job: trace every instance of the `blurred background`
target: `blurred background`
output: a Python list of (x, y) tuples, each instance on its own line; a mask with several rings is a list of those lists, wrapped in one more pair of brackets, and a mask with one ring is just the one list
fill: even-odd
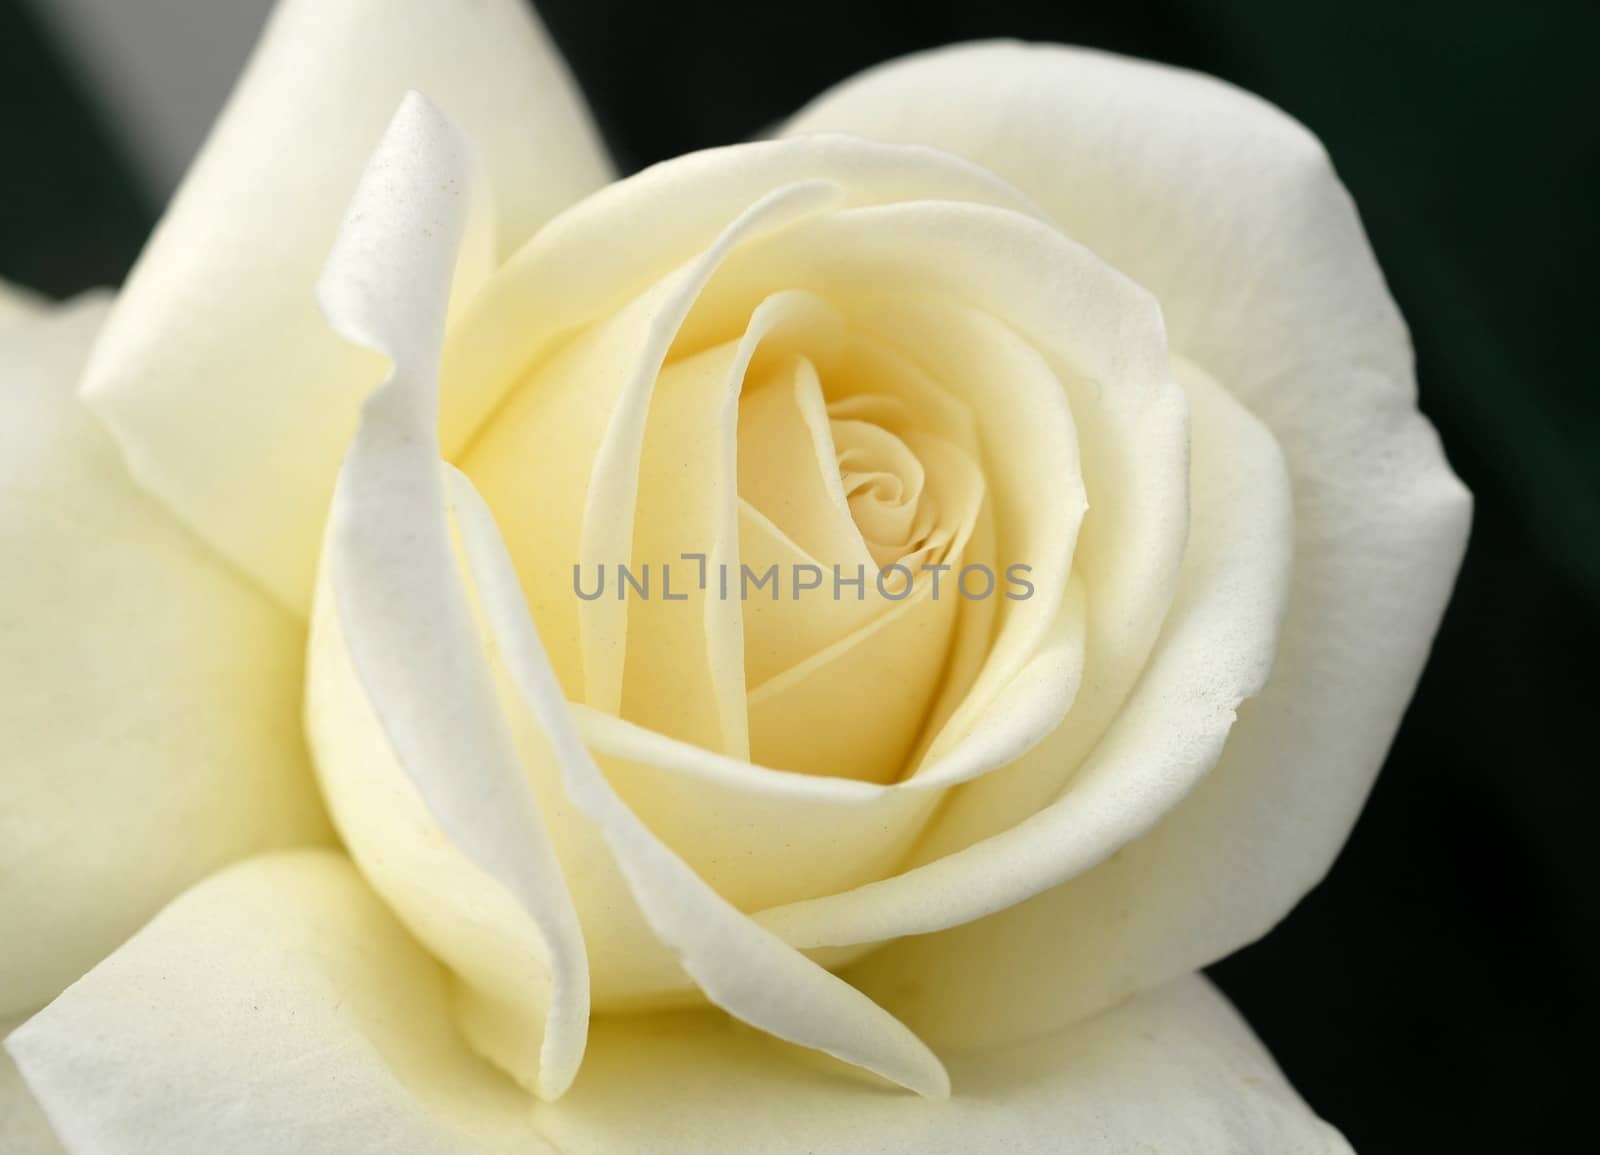
[[(1422, 404), (1478, 502), (1473, 536), (1460, 584), (1416, 699), (1364, 816), (1329, 879), (1266, 939), (1212, 969), (1307, 1099), (1365, 1154), (1580, 1151), (1576, 1073), (1596, 1037), (1600, 784), (1600, 396), (1593, 350), (1600, 145), (1600, 72), (1594, 64), (1600, 5), (1526, 4), (1138, 0), (825, 0), (732, 6), (724, 0), (540, 0), (543, 17), (574, 69), (624, 171), (691, 149), (751, 137), (833, 82), (882, 59), (950, 41), (1003, 35), (1090, 45), (1201, 69), (1264, 95), (1310, 126), (1326, 143), (1357, 204), (1417, 343)], [(58, 296), (121, 280), (219, 107), (270, 6), (268, 0), (0, 0), (0, 276)]]

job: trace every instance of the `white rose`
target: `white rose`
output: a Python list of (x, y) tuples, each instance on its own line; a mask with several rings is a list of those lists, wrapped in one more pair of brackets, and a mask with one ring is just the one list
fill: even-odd
[[(1421, 666), (1463, 547), (1469, 504), (1415, 406), (1409, 343), (1347, 199), (1316, 140), (1275, 110), (1214, 80), (1076, 49), (964, 45), (884, 66), (820, 98), (773, 140), (682, 157), (615, 184), (568, 78), (519, 3), (286, 1), (199, 162), (121, 293), (0, 321), (0, 518), (8, 561), (0, 575), (2, 1015), (28, 1019), (6, 1043), (60, 1143), (81, 1153), (276, 1152), (1285, 1151), (1344, 1149), (1195, 970), (1266, 931), (1327, 868), (1365, 795)], [(8, 1138), (26, 1152), (54, 1142), (14, 1074), (6, 1076)], [(654, 596), (616, 597), (621, 566), (654, 570)], [(739, 587), (775, 566), (784, 597)]]

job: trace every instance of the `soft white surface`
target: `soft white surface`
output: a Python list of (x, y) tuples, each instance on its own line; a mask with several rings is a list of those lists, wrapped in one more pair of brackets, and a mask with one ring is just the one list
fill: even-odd
[(383, 377), (382, 359), (338, 341), (316, 309), (314, 282), (367, 159), (405, 91), (420, 90), (466, 127), (483, 168), (485, 197), (463, 259), (463, 289), (556, 212), (610, 179), (610, 169), (571, 80), (531, 9), (516, 0), (340, 0), (288, 0), (278, 6), (225, 111), (127, 280), (86, 370), (83, 394), (112, 431), (135, 476), (201, 536), (287, 607), (304, 614), (311, 599), (317, 549), (338, 465), (355, 426), (360, 401)]
[[(973, 1029), (954, 1008), (1021, 985), (1039, 992), (1038, 1002), (1012, 1028), (1047, 1029), (1226, 954), (1271, 927), (1327, 869), (1355, 819), (1420, 673), (1465, 545), (1471, 499), (1449, 470), (1432, 429), (1416, 411), (1411, 346), (1347, 195), (1316, 138), (1274, 107), (1213, 78), (1082, 49), (999, 42), (953, 46), (875, 67), (818, 98), (786, 128), (793, 133), (850, 131), (875, 139), (944, 147), (1014, 182), (1073, 236), (1156, 295), (1173, 350), (1242, 403), (1278, 443), (1294, 496), (1293, 580), (1271, 675), (1259, 695), (1244, 704), (1215, 765), (1188, 797), (1153, 829), (1090, 872), (980, 923), (897, 945), (873, 963), (889, 985), (910, 967), (922, 984), (896, 1007), (927, 1032)], [(970, 838), (1004, 816), (1025, 821), (1037, 802), (1005, 772), (977, 782), (948, 817)], [(1059, 777), (1061, 803), (1071, 805), (1076, 779)], [(812, 941), (828, 941), (826, 918), (814, 917)], [(1004, 1036), (1009, 1028), (992, 1019), (979, 1028)], [(1164, 742), (1159, 724), (1143, 740)]]
[[(589, 1009), (588, 976), (581, 931), (545, 826), (498, 708), (452, 552), (437, 439), (438, 366), (456, 257), (467, 225), (472, 177), (468, 142), (427, 99), (413, 93), (401, 105), (364, 174), (317, 290), (331, 327), (347, 340), (384, 355), (394, 368), (363, 408), (362, 421), (341, 470), (325, 550), (323, 590), (308, 695), (310, 734), (337, 821), (357, 849), (383, 853), (362, 836), (386, 818), (370, 791), (348, 798), (340, 781), (375, 746), (407, 776), (445, 838), (512, 898), (535, 931), (532, 969), (499, 984), (502, 1003), (523, 1021), (522, 1059), (512, 1065), (540, 1095), (560, 1095), (582, 1058)], [(330, 678), (351, 684), (334, 710), (324, 696)], [(441, 936), (432, 943), (448, 957), (461, 946)]]
[(94, 964), (179, 891), (221, 865), (268, 847), (327, 838), (327, 828), (308, 768), (297, 722), (304, 635), (299, 623), (229, 569), (131, 481), (114, 445), (73, 393), (88, 347), (106, 317), (107, 300), (93, 295), (59, 307), (38, 305), (0, 323), (0, 818), (0, 1016), (37, 1007)]
[(1087, 1023), (1029, 1043), (952, 1056), (956, 1094), (933, 1103), (867, 1081), (830, 1061), (806, 1056), (711, 1012), (598, 1022), (587, 1062), (571, 1092), (557, 1103), (538, 1104), (469, 1052), (449, 1026), (442, 972), (412, 942), (343, 858), (331, 852), (301, 852), (254, 859), (199, 885), (7, 1043), (74, 1155), (503, 1155), (859, 1155), (1136, 1155), (1349, 1155), (1343, 1139), (1309, 1113), (1235, 1012), (1199, 977), (1186, 978)]
[[(455, 250), (465, 226), (469, 179), (462, 137), (423, 98), (412, 95), (402, 107), (367, 171), (318, 291), (331, 322), (340, 334), (389, 356), (395, 371), (365, 405), (361, 426), (341, 472), (325, 557), (330, 602), (351, 668), (390, 749), (446, 838), (514, 898), (538, 930), (549, 978), (543, 1029), (538, 1076), (508, 1064), (542, 1095), (560, 1095), (581, 1058), (588, 993), (582, 938), (530, 784), (508, 739), (453, 548), (438, 439), (438, 365)], [(496, 526), (467, 485), (452, 495), (460, 533), (497, 646), (540, 731), (572, 806), (599, 827), (643, 914), (713, 1001), (765, 1030), (853, 1061), (930, 1095), (949, 1089), (941, 1065), (910, 1032), (857, 991), (769, 935), (721, 899), (658, 840), (618, 798), (583, 745), (532, 626)], [(338, 820), (363, 864), (384, 885), (387, 828), (369, 793), (348, 809), (339, 805), (340, 785), (359, 749), (343, 740), (360, 722), (349, 710), (321, 711), (325, 659), (318, 650), (308, 697), (313, 742)], [(819, 201), (827, 187), (803, 184), (780, 190), (745, 213), (685, 276), (682, 310), (720, 258), (745, 232), (793, 217)], [(431, 944), (449, 958), (458, 945), (435, 937)]]
[[(30, 1094), (9, 1052), (0, 1048), (0, 1150), (9, 1155), (66, 1155), (38, 1104)], [(0, 1021), (0, 1041), (19, 1023), (14, 1021)]]

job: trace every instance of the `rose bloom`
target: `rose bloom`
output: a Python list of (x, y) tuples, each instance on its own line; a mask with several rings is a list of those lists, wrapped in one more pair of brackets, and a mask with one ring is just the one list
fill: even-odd
[[(0, 730), (0, 1011), (8, 1020), (4, 1150), (122, 1155), (331, 1153), (1286, 1152), (1344, 1150), (1197, 969), (1262, 934), (1325, 872), (1358, 811), (1418, 675), (1462, 552), (1470, 504), (1416, 407), (1410, 345), (1349, 201), (1316, 140), (1281, 113), (1217, 80), (1056, 45), (967, 44), (887, 64), (826, 93), (767, 140), (684, 156), (619, 181), (547, 36), (514, 0), (288, 0), (124, 289), (56, 306), (16, 297), (0, 330)], [(774, 568), (782, 587), (719, 590)], [(621, 566), (657, 585), (618, 594)]]

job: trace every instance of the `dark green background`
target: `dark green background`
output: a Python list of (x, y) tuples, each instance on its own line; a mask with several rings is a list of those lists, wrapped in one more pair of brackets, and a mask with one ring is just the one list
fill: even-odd
[[(1313, 1105), (1344, 1130), (1360, 1153), (1579, 1151), (1575, 1071), (1595, 1038), (1597, 831), (1595, 657), (1600, 651), (1600, 396), (1593, 382), (1599, 87), (1595, 62), (1600, 7), (1578, 3), (1513, 7), (1454, 3), (1114, 2), (785, 3), (728, 5), (697, 0), (546, 0), (541, 6), (625, 167), (756, 134), (827, 84), (888, 56), (952, 40), (1001, 35), (1084, 43), (1200, 68), (1264, 94), (1320, 134), (1355, 197), (1417, 344), (1423, 404), (1479, 503), (1468, 561), (1426, 677), (1367, 812), (1330, 879), (1272, 936), (1213, 969)], [(154, 218), (114, 137), (90, 110), (79, 85), (13, 0), (0, 0), (0, 274), (59, 295), (122, 278)]]

